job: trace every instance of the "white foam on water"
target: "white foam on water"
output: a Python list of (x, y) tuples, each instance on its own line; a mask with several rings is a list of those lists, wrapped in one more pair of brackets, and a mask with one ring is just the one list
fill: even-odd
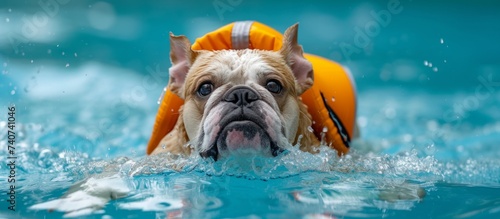
[(159, 196), (147, 197), (143, 197), (142, 195), (134, 198), (138, 199), (136, 201), (121, 203), (118, 206), (123, 209), (133, 210), (152, 211), (167, 211), (184, 207), (182, 200), (162, 197), (158, 195)]
[(82, 182), (79, 183), (72, 186), (66, 195), (61, 198), (33, 205), (28, 209), (37, 210), (51, 210), (65, 212), (64, 217), (77, 217), (91, 213), (102, 208), (112, 199), (123, 197), (130, 193), (130, 190), (122, 177), (117, 174), (109, 176), (99, 176), (91, 177)]
[[(301, 183), (294, 185), (300, 190), (294, 191), (282, 186), (276, 189), (292, 195), (293, 199), (285, 198), (279, 200), (286, 205), (299, 207), (305, 204), (315, 206), (328, 206), (335, 214), (348, 215), (352, 212), (358, 212), (367, 207), (406, 210), (411, 209), (421, 199), (418, 195), (419, 188), (432, 189), (436, 181), (460, 182), (476, 177), (483, 177), (477, 183), (488, 181), (492, 183), (498, 182), (499, 171), (491, 173), (491, 168), (483, 163), (472, 160), (462, 164), (443, 163), (430, 156), (420, 156), (416, 150), (394, 155), (368, 153), (364, 154), (354, 151), (347, 156), (337, 157), (335, 151), (326, 147), (319, 148), (317, 155), (300, 151), (297, 147), (290, 147), (287, 152), (275, 158), (262, 157), (234, 158), (222, 159), (216, 162), (210, 159), (205, 159), (196, 154), (189, 156), (180, 156), (167, 153), (148, 157), (134, 158), (119, 157), (111, 160), (89, 161), (80, 167), (73, 167), (73, 171), (90, 177), (82, 183), (72, 187), (64, 197), (30, 206), (32, 210), (52, 209), (57, 211), (66, 212), (64, 217), (75, 217), (96, 213), (106, 205), (112, 197), (128, 197), (118, 201), (117, 208), (129, 210), (158, 211), (186, 211), (184, 203), (193, 203), (192, 197), (202, 200), (201, 208), (208, 206), (222, 206), (222, 202), (211, 194), (200, 194), (205, 185), (215, 187), (213, 179), (231, 177), (244, 178), (248, 180), (267, 181), (271, 184), (277, 180), (285, 181), (279, 185), (288, 184), (297, 177), (309, 177), (313, 180), (324, 179), (312, 185)], [(66, 153), (59, 162), (68, 162), (79, 154)], [(54, 176), (55, 181), (73, 180), (69, 176)], [(49, 154), (42, 150), (39, 154)]]

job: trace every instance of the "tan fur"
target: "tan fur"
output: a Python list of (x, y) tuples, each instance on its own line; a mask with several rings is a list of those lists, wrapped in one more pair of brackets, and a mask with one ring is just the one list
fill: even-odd
[[(300, 113), (299, 117), (299, 126), (295, 139), (294, 145), (299, 144), (300, 144), (300, 150), (311, 153), (315, 153), (316, 151), (315, 149), (320, 146), (320, 142), (319, 141), (314, 134), (310, 130), (309, 132), (309, 127), (311, 127), (312, 123), (312, 118), (310, 114), (309, 114), (307, 110), (307, 106), (300, 101), (299, 104)], [(302, 136), (301, 140), (302, 141), (298, 142), (298, 139)]]
[(157, 154), (167, 152), (174, 154), (182, 154), (187, 155), (191, 154), (191, 147), (188, 145), (189, 141), (185, 128), (183, 120), (183, 115), (182, 110), (183, 112), (182, 106), (179, 111), (180, 115), (173, 130), (169, 133), (163, 137), (159, 144), (151, 154)]
[[(308, 127), (311, 127), (312, 123), (312, 119), (311, 115), (307, 112), (307, 107), (297, 96), (301, 94), (301, 87), (296, 85), (295, 80), (292, 75), (286, 74), (282, 76), (286, 78), (284, 86), (288, 88), (288, 94), (291, 96), (286, 98), (296, 98), (296, 101), (298, 104), (300, 114), (299, 115), (299, 123), (297, 132), (294, 139), (293, 145), (300, 144), (300, 150), (312, 153), (315, 152), (315, 148), (319, 146), (320, 142), (312, 132), (310, 132)], [(283, 68), (289, 68), (283, 60), (276, 58), (276, 53), (272, 54), (269, 54), (269, 56), (263, 56), (263, 59), (271, 66), (281, 73), (287, 72), (291, 71)], [(279, 108), (283, 107), (284, 101), (277, 100), (281, 103)], [(308, 87), (312, 86), (312, 81), (311, 83)], [(281, 51), (279, 54), (283, 55)], [(301, 138), (299, 142), (297, 141)]]

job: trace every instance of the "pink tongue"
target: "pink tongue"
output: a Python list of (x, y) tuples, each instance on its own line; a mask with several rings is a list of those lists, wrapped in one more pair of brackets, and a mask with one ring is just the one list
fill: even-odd
[(261, 139), (259, 134), (257, 131), (254, 136), (250, 138), (246, 138), (243, 131), (236, 130), (232, 130), (227, 133), (227, 136), (225, 142), (227, 147), (229, 151), (240, 149), (249, 149), (260, 150), (262, 147)]

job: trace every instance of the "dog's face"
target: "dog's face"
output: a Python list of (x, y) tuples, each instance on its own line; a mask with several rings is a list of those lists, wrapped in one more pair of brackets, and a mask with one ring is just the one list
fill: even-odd
[(182, 36), (171, 36), (171, 57), (173, 65), (170, 71), (170, 89), (176, 93), (185, 100), (182, 112), (182, 120), (189, 141), (202, 156), (217, 158), (235, 154), (245, 155), (256, 153), (275, 157), (281, 151), (296, 140), (301, 133), (299, 129), (307, 118), (305, 108), (299, 98), (300, 94), (312, 85), (313, 74), (311, 64), (303, 57), (302, 47), (297, 44), (297, 24), (287, 30), (284, 35), (283, 48), (279, 51), (249, 50), (191, 51), (188, 39)]

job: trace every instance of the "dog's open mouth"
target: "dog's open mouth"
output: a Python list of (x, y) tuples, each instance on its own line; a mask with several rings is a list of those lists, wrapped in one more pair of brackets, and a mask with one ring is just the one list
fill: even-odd
[(272, 139), (262, 124), (253, 118), (239, 116), (230, 120), (226, 119), (221, 121), (221, 129), (216, 136), (216, 140), (209, 150), (201, 153), (202, 157), (211, 157), (216, 160), (220, 157), (226, 157), (231, 155), (244, 156), (260, 155), (267, 156), (276, 156), (283, 151), (276, 143), (275, 139)]
[(241, 153), (243, 154), (257, 152), (257, 153), (269, 151), (270, 147), (271, 141), (269, 137), (262, 128), (255, 123), (251, 121), (234, 121), (225, 126), (220, 133), (217, 139), (217, 146), (221, 155), (226, 152)]

